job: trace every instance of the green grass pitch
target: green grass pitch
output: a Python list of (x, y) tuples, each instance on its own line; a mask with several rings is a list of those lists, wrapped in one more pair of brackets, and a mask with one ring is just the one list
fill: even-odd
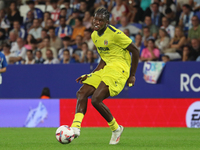
[(56, 128), (0, 128), (0, 150), (200, 150), (200, 129), (190, 128), (125, 128), (118, 145), (108, 145), (111, 136), (111, 132), (109, 128), (82, 128), (80, 137), (74, 140), (69, 144), (61, 144), (56, 140), (55, 135)]

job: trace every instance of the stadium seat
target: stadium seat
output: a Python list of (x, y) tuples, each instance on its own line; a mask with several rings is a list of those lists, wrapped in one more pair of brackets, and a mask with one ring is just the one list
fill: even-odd
[(21, 5), (19, 9), (20, 13), (23, 18), (27, 18), (26, 17), (27, 12), (31, 9), (27, 6), (29, 5)]
[(41, 11), (45, 12), (46, 6), (47, 5), (35, 5), (35, 7), (40, 9)]
[(46, 11), (50, 11), (49, 12), (53, 11), (53, 7), (51, 5), (47, 5), (46, 7)]

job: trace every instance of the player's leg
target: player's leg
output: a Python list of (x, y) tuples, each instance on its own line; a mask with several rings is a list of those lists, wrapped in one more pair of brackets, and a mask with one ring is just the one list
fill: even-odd
[(76, 137), (80, 136), (80, 130), (82, 121), (87, 109), (87, 107), (88, 97), (92, 95), (94, 93), (95, 89), (94, 87), (86, 84), (84, 84), (78, 91), (76, 95), (77, 97), (76, 112), (73, 122), (71, 126), (74, 131)]
[(112, 115), (109, 109), (103, 102), (103, 100), (110, 96), (109, 89), (109, 87), (103, 82), (101, 82), (97, 89), (95, 91), (92, 97), (92, 104), (96, 109), (104, 118), (108, 123), (108, 124), (113, 132), (112, 131), (112, 136), (110, 142), (110, 144), (117, 144), (119, 141), (121, 134), (123, 131), (123, 127), (118, 125), (118, 124), (115, 119)]

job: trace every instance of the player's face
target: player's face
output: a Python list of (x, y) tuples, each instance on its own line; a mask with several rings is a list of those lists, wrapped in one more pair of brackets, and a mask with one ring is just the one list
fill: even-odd
[(107, 23), (109, 22), (106, 20), (104, 15), (100, 14), (98, 14), (96, 13), (94, 17), (93, 22), (94, 29), (95, 31), (99, 31), (105, 28)]

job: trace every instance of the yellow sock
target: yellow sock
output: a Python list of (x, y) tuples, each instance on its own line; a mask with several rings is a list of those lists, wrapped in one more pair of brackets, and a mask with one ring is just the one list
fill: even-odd
[(114, 117), (113, 119), (110, 123), (109, 121), (108, 124), (113, 132), (114, 131), (119, 127), (119, 126)]
[(81, 123), (83, 119), (84, 115), (85, 114), (80, 113), (77, 113), (76, 112), (75, 117), (71, 126), (72, 127), (76, 127), (80, 129), (81, 127)]

